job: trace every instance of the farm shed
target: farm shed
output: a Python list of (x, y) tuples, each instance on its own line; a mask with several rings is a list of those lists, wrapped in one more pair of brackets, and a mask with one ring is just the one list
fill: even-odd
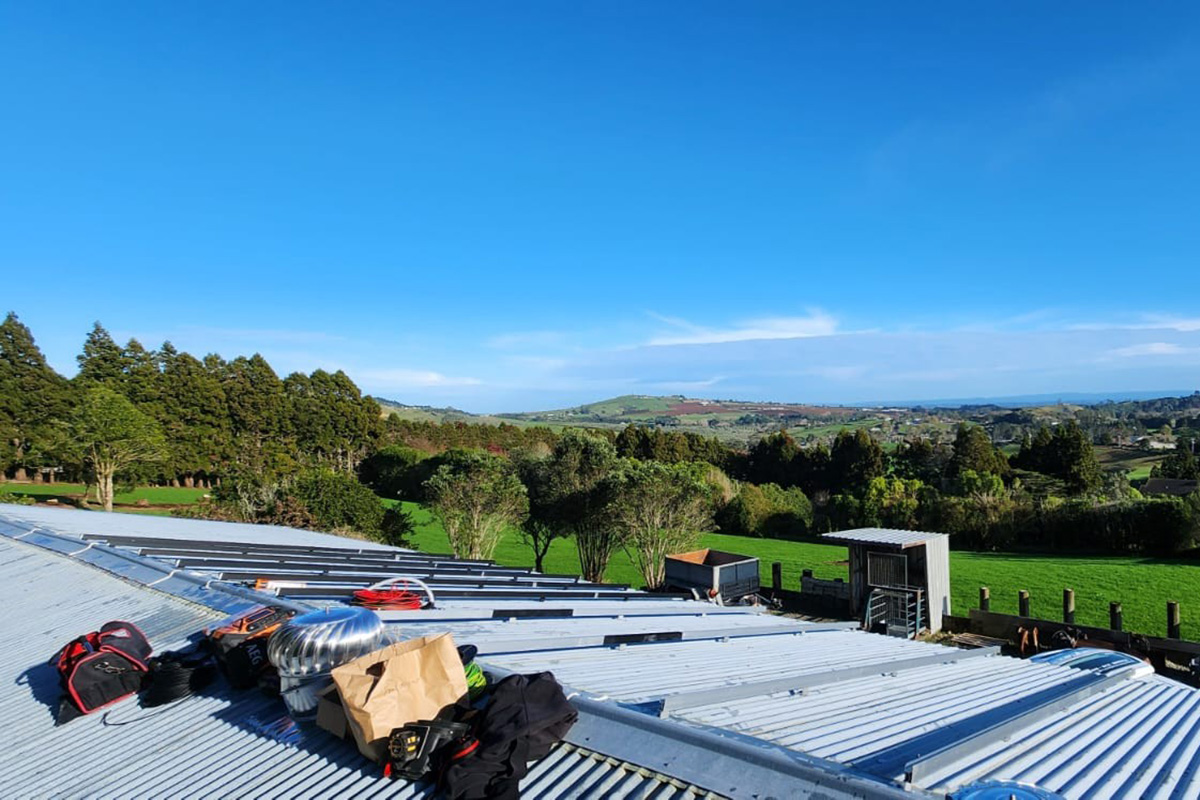
[(850, 602), (852, 615), (863, 618), (868, 629), (911, 637), (924, 628), (932, 632), (940, 632), (943, 615), (950, 614), (949, 535), (939, 533), (873, 528), (865, 528), (824, 534), (823, 539), (833, 543), (846, 544), (849, 548)]
[[(934, 798), (988, 781), (1022, 781), (1071, 799), (1200, 797), (1200, 692), (1137, 668), (1017, 660), (988, 649), (965, 650), (865, 633), (853, 625), (807, 623), (750, 609), (675, 599), (483, 562), (436, 556), (287, 528), (0, 505), (0, 600), (8, 610), (0, 625), (9, 647), (0, 661), (11, 744), (0, 752), (0, 771), (11, 796), (433, 797), (429, 785), (386, 780), (364, 763), (353, 745), (311, 728), (297, 747), (256, 735), (248, 719), (272, 720), (283, 712), (277, 700), (224, 687), (149, 713), (130, 700), (112, 706), (107, 723), (97, 713), (56, 729), (46, 704), (57, 699), (56, 678), (44, 659), (66, 640), (114, 616), (138, 621), (158, 651), (179, 646), (190, 632), (216, 618), (267, 601), (308, 608), (345, 603), (350, 592), (400, 569), (421, 574), (438, 595), (436, 609), (381, 612), (392, 639), (450, 631), (458, 642), (475, 644), (487, 671), (551, 671), (569, 690), (581, 716), (564, 743), (534, 767), (522, 786), (523, 798)], [(256, 591), (247, 575), (279, 578), (278, 594)]]

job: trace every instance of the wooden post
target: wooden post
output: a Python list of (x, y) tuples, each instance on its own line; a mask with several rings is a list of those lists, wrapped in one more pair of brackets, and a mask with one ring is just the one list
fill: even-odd
[(1073, 589), (1068, 588), (1063, 590), (1063, 622), (1067, 624), (1074, 624), (1075, 620), (1075, 597)]
[(1030, 598), (1028, 590), (1020, 590), (1018, 595), (1019, 607), (1019, 616), (1024, 617), (1030, 617)]
[(1118, 632), (1122, 631), (1123, 625), (1123, 619), (1122, 621), (1123, 612), (1121, 603), (1117, 602), (1110, 602), (1109, 615), (1110, 613), (1110, 629)]
[(773, 562), (772, 567), (772, 588), (776, 591), (782, 590), (782, 566), (781, 562)]
[(979, 592), (979, 610), (986, 612), (990, 611), (990, 591), (988, 587), (980, 587)]
[(1180, 608), (1178, 602), (1171, 601), (1167, 603), (1167, 638), (1172, 639), (1181, 639)]

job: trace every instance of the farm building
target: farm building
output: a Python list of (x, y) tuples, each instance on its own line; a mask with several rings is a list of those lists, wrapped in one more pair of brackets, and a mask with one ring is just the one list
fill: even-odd
[(486, 670), (529, 673), (549, 669), (569, 690), (580, 717), (561, 744), (523, 780), (522, 797), (736, 798), (887, 798), (962, 797), (983, 782), (1017, 780), (1042, 791), (1012, 789), (1005, 797), (1200, 797), (1200, 693), (1120, 659), (1013, 659), (989, 649), (965, 650), (863, 632), (845, 624), (808, 623), (741, 607), (728, 607), (409, 551), (287, 528), (0, 505), (0, 597), (5, 605), (4, 720), (11, 733), (0, 760), (9, 796), (426, 797), (431, 787), (383, 778), (350, 744), (313, 727), (290, 745), (262, 736), (253, 722), (282, 714), (280, 701), (223, 685), (169, 706), (147, 711), (130, 699), (56, 729), (47, 705), (57, 699), (56, 675), (44, 662), (63, 642), (114, 617), (136, 621), (159, 650), (179, 647), (191, 632), (265, 601), (306, 608), (344, 605), (353, 590), (398, 573), (422, 575), (438, 598), (432, 609), (380, 612), (392, 640), (449, 630), (457, 642), (475, 644)]
[(949, 535), (940, 533), (872, 528), (866, 528), (825, 534), (823, 540), (849, 546), (850, 610), (853, 617), (867, 619), (867, 627), (874, 629), (878, 623), (882, 632), (905, 635), (910, 638), (923, 629), (936, 633), (941, 630), (942, 617), (950, 612)]

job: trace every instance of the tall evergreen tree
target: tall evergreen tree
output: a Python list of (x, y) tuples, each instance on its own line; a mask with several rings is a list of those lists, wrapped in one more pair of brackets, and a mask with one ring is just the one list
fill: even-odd
[(79, 371), (75, 379), (80, 385), (93, 385), (99, 383), (118, 385), (123, 382), (126, 372), (126, 361), (123, 352), (106, 329), (97, 320), (85, 340), (82, 353), (77, 358)]
[(853, 431), (844, 429), (839, 432), (830, 451), (830, 484), (839, 491), (857, 494), (863, 494), (873, 479), (884, 476), (885, 470), (885, 460), (882, 448), (865, 429), (859, 428)]
[(952, 480), (957, 480), (965, 471), (970, 470), (978, 474), (986, 473), (1003, 477), (1009, 473), (1010, 469), (1006, 458), (992, 443), (988, 434), (981, 426), (959, 423), (952, 449), (952, 454), (947, 467), (947, 477)]
[(293, 461), (284, 438), (288, 431), (287, 414), (287, 402), (282, 381), (262, 356), (256, 354), (249, 358), (239, 357), (228, 363), (224, 371), (222, 385), (228, 402), (235, 455), (238, 464), (259, 473), (285, 468)]
[(0, 324), (0, 480), (10, 471), (17, 480), (25, 480), (28, 468), (53, 465), (56, 460), (51, 450), (55, 439), (52, 428), (54, 420), (64, 418), (71, 407), (72, 390), (69, 384), (49, 366), (28, 328), (22, 324), (15, 313), (10, 312)]
[(190, 487), (198, 480), (211, 480), (232, 455), (233, 444), (228, 402), (220, 380), (191, 355), (184, 353), (167, 361), (162, 376), (162, 423), (169, 445), (168, 477)]

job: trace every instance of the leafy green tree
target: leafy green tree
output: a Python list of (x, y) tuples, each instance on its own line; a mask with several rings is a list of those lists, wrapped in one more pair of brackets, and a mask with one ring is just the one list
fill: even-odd
[(1180, 438), (1177, 442), (1177, 447), (1166, 456), (1161, 463), (1152, 468), (1151, 473), (1152, 477), (1193, 480), (1200, 479), (1200, 467), (1193, 453), (1192, 449), (1195, 444), (1195, 439), (1184, 439)]
[(777, 431), (761, 439), (752, 446), (749, 452), (747, 462), (747, 477), (752, 483), (759, 484), (773, 483), (784, 486), (796, 485), (797, 482), (793, 473), (793, 462), (800, 451), (792, 437), (785, 431)]
[(359, 479), (372, 488), (380, 497), (414, 500), (420, 499), (422, 483), (431, 476), (415, 468), (427, 458), (427, 454), (414, 448), (398, 444), (383, 447), (364, 459), (359, 466)]
[(866, 430), (860, 428), (853, 431), (843, 429), (838, 433), (830, 452), (830, 474), (831, 486), (842, 492), (860, 494), (865, 491), (873, 479), (883, 476), (885, 472), (885, 457), (881, 447)]
[(294, 493), (313, 516), (318, 527), (334, 531), (350, 529), (377, 539), (385, 516), (385, 511), (377, 496), (352, 477), (337, 471), (326, 469), (314, 469), (301, 474), (295, 482)]
[(921, 494), (924, 484), (918, 479), (889, 478), (880, 476), (873, 479), (869, 485), (862, 502), (862, 518), (865, 525), (912, 530), (918, 527)]
[(965, 471), (970, 470), (979, 473), (988, 473), (1002, 477), (1009, 474), (1009, 466), (1005, 457), (992, 443), (988, 434), (981, 426), (959, 423), (952, 449), (952, 454), (947, 466), (947, 477), (952, 481), (957, 480)]
[(1101, 471), (1090, 440), (1073, 420), (1056, 427), (1052, 434), (1047, 427), (1040, 427), (1035, 436), (1025, 441), (1015, 459), (1015, 463), (1022, 468), (1053, 476), (1063, 481), (1071, 494), (1082, 494), (1097, 490), (1102, 482)]
[(528, 515), (529, 504), (526, 491), (510, 462), (496, 455), (475, 451), (461, 451), (457, 456), (437, 470), (427, 483), (427, 491), (432, 509), (444, 526), (454, 553), (460, 558), (475, 559), (490, 559), (505, 529), (522, 523)]
[(936, 484), (945, 470), (951, 454), (944, 445), (923, 437), (910, 439), (900, 443), (893, 455), (894, 472), (899, 477), (906, 479), (915, 479), (927, 484)]
[(69, 419), (69, 443), (94, 477), (99, 490), (100, 501), (105, 511), (112, 511), (115, 477), (164, 458), (166, 447), (160, 428), (154, 420), (139, 410), (124, 396), (105, 386), (95, 386), (85, 392), (80, 403)]
[(703, 469), (692, 465), (631, 460), (607, 478), (611, 485), (607, 493), (612, 503), (611, 513), (616, 525), (623, 531), (625, 544), (631, 551), (648, 589), (658, 589), (664, 584), (665, 556), (693, 549), (701, 532), (711, 530), (711, 487), (704, 479)]
[(411, 548), (410, 538), (415, 530), (414, 522), (410, 514), (401, 508), (397, 506), (386, 509), (382, 519), (378, 539), (383, 543), (395, 547)]
[(512, 459), (518, 475), (526, 489), (529, 501), (529, 515), (520, 528), (520, 539), (533, 553), (535, 571), (544, 572), (544, 559), (554, 540), (569, 535), (557, 515), (558, 508), (552, 482), (553, 474), (548, 456), (529, 451), (519, 451), (513, 455)]
[(813, 524), (813, 511), (812, 504), (799, 487), (782, 488), (775, 484), (757, 485), (743, 482), (734, 498), (719, 512), (718, 521), (722, 531), (731, 534), (797, 540), (805, 537)]
[(612, 555), (623, 543), (623, 531), (613, 520), (610, 509), (608, 492), (612, 485), (606, 480), (619, 464), (614, 445), (606, 439), (580, 430), (568, 430), (558, 440), (548, 460), (544, 494), (539, 502), (544, 510), (538, 517), (545, 523), (574, 536), (584, 579), (595, 582), (602, 581)]
[(64, 419), (72, 405), (73, 391), (69, 383), (50, 367), (28, 328), (20, 322), (16, 314), (10, 312), (0, 325), (0, 479), (11, 469), (16, 480), (26, 480), (26, 468), (52, 465), (58, 461), (52, 449), (55, 441), (54, 421)]

